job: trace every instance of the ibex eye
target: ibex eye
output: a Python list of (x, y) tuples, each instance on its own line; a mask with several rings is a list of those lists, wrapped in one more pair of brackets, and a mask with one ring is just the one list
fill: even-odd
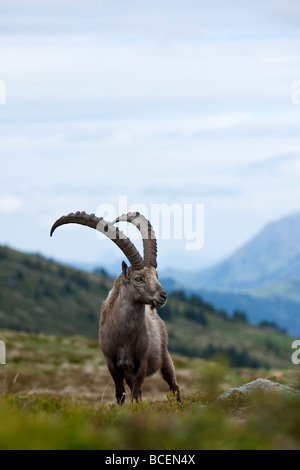
[(137, 282), (142, 282), (142, 278), (140, 277), (136, 277), (135, 280)]

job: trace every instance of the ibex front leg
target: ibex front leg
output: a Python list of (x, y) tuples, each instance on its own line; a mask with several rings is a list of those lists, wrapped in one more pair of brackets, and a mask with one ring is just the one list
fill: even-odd
[(140, 363), (136, 373), (131, 379), (130, 383), (131, 393), (131, 398), (133, 403), (137, 402), (141, 400), (141, 388), (146, 376), (147, 368), (147, 360), (144, 360)]
[(108, 359), (107, 364), (108, 368), (113, 379), (115, 384), (116, 396), (117, 402), (119, 405), (123, 405), (125, 401), (126, 391), (125, 393), (124, 382), (124, 376), (121, 370), (116, 367), (113, 361), (109, 360)]

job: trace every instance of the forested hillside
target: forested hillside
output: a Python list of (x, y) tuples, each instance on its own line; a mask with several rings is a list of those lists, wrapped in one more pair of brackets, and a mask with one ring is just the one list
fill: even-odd
[[(39, 255), (26, 254), (1, 246), (0, 251), (0, 328), (19, 330), (28, 332), (61, 335), (81, 335), (97, 338), (101, 305), (113, 283), (112, 279), (101, 269), (93, 273), (88, 273), (71, 268), (46, 259)], [(168, 304), (158, 312), (166, 322), (169, 334), (170, 350), (189, 356), (211, 358), (218, 354), (227, 359), (232, 366), (260, 367), (287, 367), (291, 366), (290, 357), (291, 338), (272, 325), (254, 326), (249, 325), (243, 312), (237, 312), (230, 318), (225, 311), (216, 309), (196, 295), (188, 296), (179, 290), (168, 297)]]

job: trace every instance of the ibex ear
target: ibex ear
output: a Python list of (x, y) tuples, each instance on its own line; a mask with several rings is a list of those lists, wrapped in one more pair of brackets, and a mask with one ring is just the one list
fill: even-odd
[(128, 271), (128, 267), (125, 261), (123, 261), (122, 264), (122, 272), (124, 276), (125, 279), (128, 280), (129, 280)]

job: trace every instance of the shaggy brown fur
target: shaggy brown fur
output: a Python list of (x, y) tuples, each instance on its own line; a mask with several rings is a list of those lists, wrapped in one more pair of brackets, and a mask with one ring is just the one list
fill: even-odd
[(164, 306), (167, 296), (157, 279), (157, 274), (155, 268), (147, 266), (138, 271), (128, 268), (123, 262), (123, 272), (116, 280), (112, 289), (102, 307), (99, 333), (100, 345), (106, 360), (108, 368), (115, 383), (117, 403), (123, 404), (125, 399), (124, 379), (130, 387), (132, 400), (137, 401), (141, 396), (141, 387), (145, 378), (160, 369), (164, 378), (173, 392), (177, 392), (177, 401), (181, 400), (179, 387), (176, 381), (174, 365), (167, 349), (168, 338), (164, 322), (157, 313), (155, 306)]

